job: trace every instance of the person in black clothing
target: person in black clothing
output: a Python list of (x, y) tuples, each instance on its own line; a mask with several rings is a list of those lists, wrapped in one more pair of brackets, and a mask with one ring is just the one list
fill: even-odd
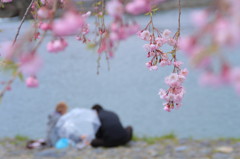
[(118, 116), (114, 112), (108, 111), (103, 109), (100, 105), (97, 104), (93, 106), (92, 109), (97, 111), (101, 124), (101, 125), (96, 134), (96, 138), (91, 142), (91, 146), (96, 147), (102, 146), (105, 147), (115, 147), (120, 145), (124, 145), (130, 141), (131, 140), (133, 131), (131, 126), (126, 127), (128, 128), (123, 128)]

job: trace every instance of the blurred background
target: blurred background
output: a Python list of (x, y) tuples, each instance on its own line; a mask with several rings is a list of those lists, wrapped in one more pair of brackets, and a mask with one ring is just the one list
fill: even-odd
[[(38, 52), (44, 60), (44, 65), (38, 76), (40, 84), (39, 88), (33, 89), (27, 88), (21, 80), (15, 81), (12, 87), (12, 91), (6, 93), (0, 106), (0, 137), (12, 137), (18, 135), (23, 135), (35, 138), (44, 137), (46, 133), (46, 127), (47, 117), (54, 109), (57, 103), (64, 101), (69, 105), (70, 109), (78, 107), (88, 108), (97, 103), (108, 109), (118, 113), (124, 126), (133, 125), (135, 135), (140, 136), (160, 136), (165, 134), (172, 133), (181, 138), (189, 137), (200, 138), (239, 137), (240, 131), (239, 127), (240, 98), (231, 87), (226, 87), (215, 88), (207, 87), (201, 87), (198, 83), (199, 72), (191, 68), (183, 52), (178, 52), (178, 59), (185, 62), (184, 66), (188, 68), (190, 72), (188, 77), (184, 84), (186, 91), (182, 107), (178, 110), (168, 113), (163, 110), (162, 101), (158, 95), (159, 88), (167, 88), (164, 82), (164, 77), (170, 73), (172, 68), (164, 68), (151, 72), (144, 66), (148, 60), (145, 52), (142, 46), (145, 42), (134, 36), (121, 43), (115, 54), (114, 58), (110, 60), (110, 70), (108, 70), (107, 62), (103, 56), (100, 62), (101, 66), (99, 75), (96, 74), (97, 70), (97, 61), (98, 55), (93, 51), (88, 49), (73, 37), (68, 37), (69, 46), (65, 51), (58, 54), (47, 53), (46, 44), (50, 39), (50, 35), (44, 42), (44, 43)], [(22, 10), (26, 7), (25, 3), (15, 0), (14, 4), (0, 10), (0, 17), (14, 17), (16, 18), (0, 18), (0, 42), (13, 39), (16, 33), (20, 20), (16, 16), (23, 16)], [(177, 29), (177, 21), (178, 13), (176, 1), (168, 0), (160, 6), (160, 12), (154, 16), (155, 25), (161, 29), (171, 29), (174, 33)], [(209, 0), (183, 0), (182, 23), (182, 36), (194, 33), (194, 29), (191, 23), (190, 18), (192, 12), (203, 8), (211, 4)], [(230, 60), (233, 64), (237, 64), (239, 60), (237, 53), (239, 48), (231, 49), (231, 55)], [(143, 27), (148, 23), (149, 17), (145, 16), (137, 16), (136, 21)], [(21, 30), (23, 34), (31, 25), (31, 20), (27, 20)], [(1, 73), (0, 80), (8, 79), (6, 74)], [(88, 23), (93, 24), (94, 19), (90, 18)]]

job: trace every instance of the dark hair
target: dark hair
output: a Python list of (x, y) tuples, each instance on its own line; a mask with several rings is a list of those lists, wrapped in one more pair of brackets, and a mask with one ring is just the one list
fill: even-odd
[(97, 111), (98, 112), (101, 110), (103, 110), (103, 107), (101, 105), (97, 104), (96, 104), (92, 106), (92, 109)]

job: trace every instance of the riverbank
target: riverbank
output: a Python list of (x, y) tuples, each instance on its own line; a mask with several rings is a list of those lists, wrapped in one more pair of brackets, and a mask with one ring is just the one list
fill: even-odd
[(72, 148), (60, 150), (52, 149), (45, 149), (29, 150), (25, 149), (26, 138), (18, 137), (14, 139), (0, 139), (0, 159), (50, 159), (54, 158), (67, 159), (240, 159), (240, 139), (227, 139), (205, 140), (183, 139), (178, 139), (174, 136), (167, 136), (156, 138), (136, 138), (127, 145), (115, 148), (97, 148), (85, 147), (84, 149), (78, 150)]
[[(10, 3), (6, 3), (2, 6), (0, 1), (0, 18), (13, 17), (17, 17), (17, 16), (21, 19), (25, 13), (26, 10), (31, 1), (32, 0), (23, 0), (19, 1), (15, 0), (14, 1)], [(208, 6), (212, 4), (211, 0), (200, 0), (202, 1), (196, 0), (182, 0), (182, 7), (184, 8), (188, 8), (199, 7)], [(164, 1), (164, 2), (157, 6), (161, 11), (165, 10), (169, 10), (178, 8), (178, 1), (174, 0), (166, 0), (168, 1)], [(88, 0), (83, 3), (84, 7), (85, 8), (89, 8), (86, 10), (92, 10), (93, 7), (92, 7), (95, 2), (96, 4), (96, 1), (94, 0)], [(31, 18), (31, 17), (30, 13), (27, 17), (27, 18)]]

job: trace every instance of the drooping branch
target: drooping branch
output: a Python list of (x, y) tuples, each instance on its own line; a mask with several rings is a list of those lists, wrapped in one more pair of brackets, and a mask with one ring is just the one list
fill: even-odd
[[(53, 5), (52, 12), (52, 17), (49, 21), (49, 24), (52, 24), (56, 13), (57, 9), (58, 0), (55, 0)], [(36, 45), (33, 50), (33, 52), (37, 52), (35, 51), (40, 47), (42, 43), (45, 38), (46, 34), (47, 36), (47, 31), (46, 29), (43, 33), (41, 38)]]
[(178, 0), (178, 12), (179, 10), (178, 19), (178, 32), (176, 40), (178, 41), (179, 36), (180, 38), (181, 26), (181, 8), (182, 10), (181, 5), (181, 0)]
[(21, 21), (16, 34), (14, 40), (13, 45), (16, 43), (18, 36), (20, 32), (21, 28), (23, 24), (30, 9), (35, 0), (32, 0), (25, 12), (25, 13)]
[[(178, 46), (179, 39), (181, 32), (181, 8), (182, 10), (181, 5), (181, 0), (178, 0), (178, 27), (177, 31), (175, 35), (176, 42), (174, 46), (174, 50), (172, 52), (174, 61), (177, 61), (176, 57), (176, 53)], [(175, 66), (173, 72), (175, 72), (176, 68)]]
[(19, 72), (17, 72), (13, 75), (12, 79), (11, 79), (6, 83), (4, 87), (0, 93), (0, 100), (2, 98), (6, 91), (8, 91), (11, 86), (11, 85), (18, 76), (19, 74)]

